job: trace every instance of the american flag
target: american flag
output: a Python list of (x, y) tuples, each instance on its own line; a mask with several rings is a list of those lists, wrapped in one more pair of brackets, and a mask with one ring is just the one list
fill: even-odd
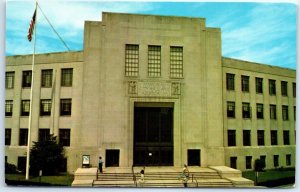
[(32, 33), (33, 35), (34, 28), (36, 17), (36, 9), (35, 9), (32, 19), (30, 23), (27, 37), (29, 42), (31, 42), (32, 38)]

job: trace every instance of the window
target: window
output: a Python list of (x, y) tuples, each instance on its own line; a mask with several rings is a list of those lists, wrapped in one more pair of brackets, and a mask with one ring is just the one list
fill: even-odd
[(12, 116), (13, 112), (13, 100), (6, 100), (5, 103), (5, 116), (7, 117)]
[(170, 77), (176, 78), (180, 78), (183, 77), (183, 47), (177, 47), (171, 46), (170, 49)]
[(242, 117), (245, 118), (251, 118), (251, 112), (250, 103), (242, 103)]
[(286, 81), (281, 81), (281, 95), (284, 96), (288, 96), (287, 83)]
[(26, 171), (26, 156), (18, 156), (18, 161), (17, 168), (19, 171), (24, 172)]
[(285, 121), (289, 120), (288, 113), (288, 106), (283, 105), (282, 108), (282, 117), (283, 121)]
[(23, 71), (22, 82), (22, 86), (23, 88), (30, 87), (31, 87), (31, 81), (32, 75), (32, 71)]
[(29, 116), (30, 112), (30, 100), (22, 100), (21, 103), (21, 116)]
[(249, 76), (241, 76), (241, 83), (242, 91), (245, 92), (249, 92)]
[(291, 84), (293, 85), (293, 97), (296, 97), (296, 83)]
[(70, 116), (71, 114), (72, 103), (72, 99), (61, 99), (60, 104), (60, 115), (63, 116)]
[(263, 78), (260, 78), (256, 77), (256, 93), (263, 93)]
[(264, 130), (258, 130), (257, 133), (257, 142), (258, 146), (264, 146), (265, 145), (264, 138)]
[(283, 131), (283, 141), (284, 145), (290, 145), (290, 137), (289, 132), (290, 131), (287, 130)]
[(227, 117), (234, 118), (235, 118), (235, 102), (229, 102), (228, 100), (227, 105)]
[(278, 144), (277, 137), (277, 131), (275, 130), (271, 130), (271, 145), (277, 145)]
[(276, 95), (276, 81), (274, 80), (269, 80), (269, 94), (272, 95)]
[(42, 142), (48, 140), (50, 137), (50, 129), (39, 129), (39, 139), (38, 137), (39, 142)]
[(246, 156), (246, 169), (252, 169), (252, 156)]
[(71, 68), (65, 68), (67, 69), (62, 69), (61, 72), (61, 86), (72, 86), (73, 73), (73, 69)]
[(47, 69), (49, 70), (42, 70), (42, 71), (41, 75), (42, 73), (41, 82), (41, 87), (51, 87), (52, 85), (52, 76), (53, 70), (51, 69)]
[(276, 116), (276, 105), (270, 105), (270, 119), (274, 119), (274, 121), (277, 117)]
[(15, 72), (6, 72), (5, 77), (5, 88), (8, 89), (14, 88), (14, 80)]
[(262, 159), (263, 164), (264, 169), (266, 165), (266, 156), (265, 155), (261, 155), (260, 158), (261, 161)]
[(237, 167), (237, 157), (230, 157), (230, 167), (236, 169)]
[(50, 116), (51, 114), (51, 106), (52, 104), (51, 99), (44, 99), (40, 101), (40, 116)]
[(127, 44), (125, 46), (125, 76), (133, 77), (137, 77), (138, 76), (139, 68), (139, 45), (135, 45)]
[(275, 168), (279, 166), (279, 155), (275, 155), (273, 156), (273, 160), (274, 166)]
[(148, 76), (151, 77), (160, 77), (161, 75), (161, 46), (155, 46), (149, 45), (148, 48)]
[(264, 115), (263, 104), (257, 103), (256, 107), (257, 119), (263, 119), (264, 117)]
[(22, 146), (27, 146), (28, 136), (28, 129), (22, 128), (21, 128), (19, 132), (19, 145)]
[(251, 146), (251, 134), (250, 130), (243, 130), (243, 145), (246, 146)]
[(70, 146), (70, 129), (59, 129), (59, 143), (63, 146)]
[(227, 90), (234, 90), (235, 89), (234, 84), (234, 77), (235, 75), (234, 74), (226, 73), (226, 84)]
[(5, 145), (10, 145), (11, 143), (11, 129), (10, 128), (6, 128), (5, 131)]
[(294, 119), (296, 122), (296, 106), (292, 107), (294, 108)]
[(290, 166), (291, 164), (291, 156), (292, 155), (288, 154), (286, 156), (286, 166)]
[(234, 130), (228, 130), (228, 146), (236, 146), (236, 131)]

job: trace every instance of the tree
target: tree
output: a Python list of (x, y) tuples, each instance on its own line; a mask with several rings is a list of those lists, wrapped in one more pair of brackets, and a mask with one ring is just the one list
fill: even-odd
[(262, 170), (264, 169), (266, 165), (265, 166), (265, 161), (261, 159), (256, 159), (254, 163), (254, 167), (256, 174), (256, 186), (258, 183), (258, 172), (264, 171)]
[(50, 135), (49, 138), (42, 141), (34, 142), (32, 149), (31, 147), (30, 156), (30, 174), (34, 176), (35, 176), (39, 175), (39, 171), (42, 170), (43, 175), (56, 175), (59, 171), (59, 169), (64, 160), (64, 149), (62, 145), (58, 144), (57, 139), (57, 137), (53, 135)]

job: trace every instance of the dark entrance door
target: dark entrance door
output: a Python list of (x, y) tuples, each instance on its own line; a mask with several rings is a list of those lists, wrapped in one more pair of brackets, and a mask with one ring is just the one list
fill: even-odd
[(106, 152), (106, 157), (105, 166), (108, 167), (113, 167), (111, 166), (118, 167), (119, 165), (119, 155), (120, 151), (119, 150), (111, 149), (107, 149)]
[(200, 166), (200, 149), (188, 149), (188, 165), (191, 166)]
[(134, 166), (173, 166), (173, 108), (169, 107), (135, 107), (134, 110)]

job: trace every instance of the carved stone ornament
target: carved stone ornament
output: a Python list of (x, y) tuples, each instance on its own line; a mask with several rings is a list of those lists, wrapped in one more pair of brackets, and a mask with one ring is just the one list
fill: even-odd
[(137, 94), (137, 82), (135, 81), (129, 81), (128, 84), (128, 93), (131, 94)]
[(181, 92), (180, 87), (180, 83), (172, 83), (172, 95), (180, 95)]
[(141, 96), (151, 96), (166, 97), (171, 96), (171, 84), (166, 82), (139, 82), (138, 85), (138, 95)]

